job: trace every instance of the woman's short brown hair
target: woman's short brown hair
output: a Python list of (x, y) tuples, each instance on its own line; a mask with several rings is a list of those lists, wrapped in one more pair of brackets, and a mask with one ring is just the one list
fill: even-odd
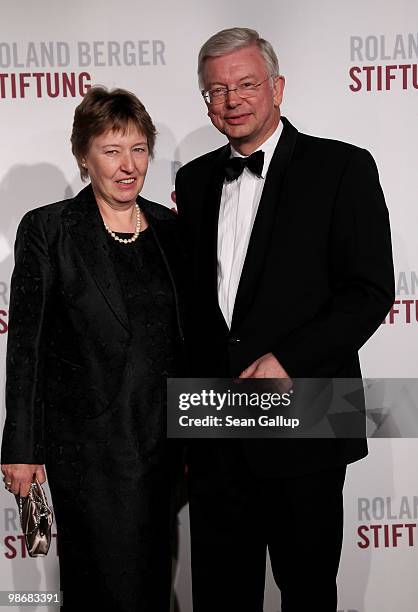
[(93, 138), (98, 136), (109, 130), (125, 132), (131, 122), (147, 139), (149, 154), (153, 158), (156, 135), (156, 130), (150, 116), (141, 102), (134, 94), (126, 90), (118, 88), (109, 91), (104, 86), (94, 86), (87, 92), (82, 101), (77, 107), (75, 111), (71, 137), (72, 151), (79, 167), (81, 179), (85, 181), (88, 177), (88, 171), (82, 164), (83, 158), (87, 155)]

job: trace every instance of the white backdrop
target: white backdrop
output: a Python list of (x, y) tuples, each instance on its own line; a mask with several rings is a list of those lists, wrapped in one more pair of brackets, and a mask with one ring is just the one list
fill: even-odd
[[(197, 86), (196, 57), (201, 44), (217, 30), (238, 25), (256, 28), (275, 46), (287, 84), (282, 111), (300, 131), (349, 141), (371, 150), (377, 162), (391, 217), (397, 281), (397, 301), (392, 313), (361, 353), (364, 374), (369, 377), (417, 377), (418, 365), (418, 308), (417, 175), (418, 5), (415, 0), (353, 0), (346, 4), (331, 0), (261, 0), (257, 2), (213, 0), (209, 3), (179, 0), (175, 3), (124, 1), (58, 3), (52, 0), (40, 0), (36, 3), (2, 3), (0, 30), (0, 286), (0, 382), (4, 382), (4, 360), (7, 335), (9, 281), (13, 263), (12, 250), (17, 223), (27, 209), (75, 194), (81, 187), (69, 142), (73, 111), (88, 83), (124, 87), (136, 93), (147, 107), (159, 131), (156, 154), (142, 194), (170, 206), (175, 170), (180, 164), (223, 143), (223, 139), (210, 124)], [(340, 590), (339, 609), (349, 612), (415, 612), (418, 606), (418, 445), (415, 439), (371, 441), (369, 458), (350, 467), (345, 491), (346, 527), (339, 582)], [(53, 589), (57, 587), (57, 562), (55, 542), (46, 561), (24, 558), (13, 498), (1, 489), (0, 590)], [(186, 510), (181, 516), (181, 558), (176, 583), (182, 612), (191, 611)], [(277, 612), (280, 599), (269, 575), (266, 590), (265, 612)], [(293, 525), (291, 515), (286, 529), (316, 529), (307, 516), (305, 525)]]

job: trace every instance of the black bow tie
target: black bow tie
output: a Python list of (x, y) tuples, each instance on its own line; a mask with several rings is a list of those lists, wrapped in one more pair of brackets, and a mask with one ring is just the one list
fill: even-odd
[(229, 182), (237, 179), (242, 173), (245, 166), (254, 174), (261, 177), (264, 163), (264, 151), (257, 151), (247, 157), (230, 157), (225, 163), (224, 167), (225, 179)]

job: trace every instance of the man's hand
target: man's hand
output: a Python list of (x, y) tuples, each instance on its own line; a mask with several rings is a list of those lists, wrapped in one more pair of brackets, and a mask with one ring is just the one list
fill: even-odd
[(289, 378), (287, 373), (276, 358), (272, 353), (268, 353), (255, 360), (252, 364), (242, 371), (239, 377), (242, 378)]
[(20, 495), (22, 497), (26, 497), (29, 492), (31, 484), (35, 477), (42, 485), (46, 480), (45, 471), (43, 465), (31, 464), (2, 464), (1, 469), (4, 476), (3, 480), (7, 490), (16, 495)]
[(289, 390), (292, 386), (291, 380), (287, 373), (276, 358), (272, 353), (267, 353), (256, 360), (244, 370), (240, 374), (239, 378), (271, 378), (286, 379), (285, 386), (285, 390)]

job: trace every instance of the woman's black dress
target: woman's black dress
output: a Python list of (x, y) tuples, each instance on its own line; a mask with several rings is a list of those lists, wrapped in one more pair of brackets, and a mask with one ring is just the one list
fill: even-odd
[(79, 442), (65, 439), (49, 445), (46, 465), (57, 521), (63, 610), (111, 610), (115, 612), (161, 612), (168, 610), (171, 569), (170, 540), (170, 498), (172, 483), (170, 470), (174, 465), (168, 456), (165, 440), (165, 378), (176, 374), (175, 342), (176, 324), (174, 298), (170, 278), (150, 226), (132, 244), (121, 244), (108, 236), (110, 254), (122, 289), (131, 329), (131, 339), (123, 384), (112, 406), (99, 416), (83, 421)]

